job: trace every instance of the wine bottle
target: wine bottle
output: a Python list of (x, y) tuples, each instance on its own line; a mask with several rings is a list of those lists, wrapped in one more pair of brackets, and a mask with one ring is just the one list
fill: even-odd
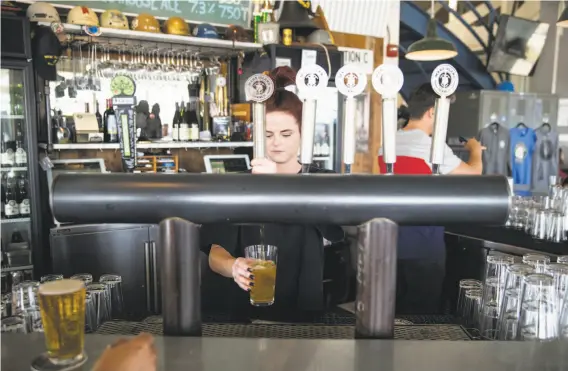
[(1, 198), (1, 216), (5, 218), (5, 213), (4, 213), (6, 201), (7, 180), (7, 173), (3, 172), (1, 176), (1, 182), (0, 180), (1, 186), (0, 196)]
[(118, 143), (118, 128), (117, 121), (114, 109), (112, 103), (112, 99), (107, 99), (106, 106), (107, 104), (107, 109), (105, 110), (103, 119), (104, 123), (104, 130), (103, 128), (104, 136), (104, 141), (108, 143)]
[(190, 133), (189, 124), (187, 121), (187, 116), (186, 112), (187, 112), (185, 103), (182, 101), (180, 108), (181, 112), (180, 113), (180, 117), (181, 119), (179, 127), (179, 141), (185, 142), (189, 140), (190, 138)]
[(177, 101), (175, 104), (175, 110), (174, 117), (172, 121), (172, 140), (174, 141), (178, 141), (179, 139), (179, 134), (180, 114), (180, 109), (179, 104)]
[(189, 136), (189, 140), (195, 142), (199, 140), (199, 125), (197, 109), (197, 105), (198, 99), (190, 97), (190, 101), (187, 105), (186, 111), (187, 121), (189, 125), (189, 129), (190, 131)]
[(327, 157), (330, 155), (330, 151), (329, 142), (328, 140), (324, 140), (321, 146), (321, 156)]
[(95, 114), (96, 118), (99, 128), (99, 132), (103, 132), (104, 134), (103, 119), (99, 110), (99, 104), (97, 100), (96, 102), (96, 110)]
[(18, 121), (16, 124), (16, 131), (15, 142), (16, 148), (14, 158), (15, 166), (23, 167), (27, 165), (27, 155), (26, 151), (24, 147), (24, 138), (22, 126), (22, 122)]
[(1, 145), (1, 163), (2, 167), (14, 167), (15, 157), (14, 151), (12, 147), (11, 139), (7, 132), (3, 134)]
[(28, 191), (27, 173), (22, 173), (17, 180), (18, 186), (17, 185), (18, 191), (17, 199), (18, 203), (19, 211), (21, 217), (29, 217), (30, 213), (30, 203)]
[(13, 172), (10, 172), (7, 177), (7, 184), (5, 194), (5, 216), (7, 219), (18, 218), (19, 216), (19, 205), (17, 201), (18, 196), (17, 195), (16, 184), (16, 180)]

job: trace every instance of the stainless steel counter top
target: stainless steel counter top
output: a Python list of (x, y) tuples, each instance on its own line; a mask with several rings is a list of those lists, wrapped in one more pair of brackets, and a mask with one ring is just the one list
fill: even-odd
[[(568, 370), (568, 342), (537, 343), (529, 342), (503, 342), (415, 341), (367, 340), (303, 340), (216, 338), (186, 338), (156, 337), (155, 342), (157, 347), (159, 370), (176, 371), (226, 370), (237, 371), (271, 370), (278, 371), (362, 371), (479, 371), (564, 371)], [(39, 334), (2, 334), (1, 349), (1, 371), (28, 371), (32, 359), (44, 350), (43, 336)], [(86, 335), (86, 348), (90, 361), (79, 370), (90, 370), (95, 360), (107, 345), (117, 340), (118, 336)]]

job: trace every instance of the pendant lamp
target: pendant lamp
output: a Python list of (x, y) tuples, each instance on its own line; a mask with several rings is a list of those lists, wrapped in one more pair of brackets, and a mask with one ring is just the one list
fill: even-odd
[(432, 1), (431, 12), (431, 18), (428, 23), (426, 36), (422, 39), (410, 45), (410, 46), (407, 50), (406, 59), (418, 61), (433, 61), (450, 59), (458, 55), (456, 48), (451, 42), (437, 36), (437, 23), (434, 17), (434, 1)]
[(568, 28), (568, 1), (565, 1), (564, 4), (564, 8), (558, 20), (557, 25), (557, 26), (562, 27)]

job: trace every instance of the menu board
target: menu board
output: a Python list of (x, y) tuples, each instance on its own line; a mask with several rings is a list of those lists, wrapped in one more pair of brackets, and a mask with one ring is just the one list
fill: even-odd
[(172, 16), (178, 16), (189, 22), (202, 23), (210, 23), (216, 25), (239, 25), (250, 29), (251, 0), (220, 0), (216, 1), (198, 0), (114, 0), (82, 1), (78, 0), (68, 1), (58, 1), (47, 1), (56, 6), (62, 6), (68, 8), (75, 5), (85, 6), (99, 12), (109, 9), (115, 9), (120, 11), (129, 16), (137, 15), (141, 13), (148, 13), (158, 18), (166, 19)]

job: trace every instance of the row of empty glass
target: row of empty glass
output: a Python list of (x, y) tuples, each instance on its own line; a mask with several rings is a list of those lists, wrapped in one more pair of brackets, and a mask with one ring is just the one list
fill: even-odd
[(468, 279), (460, 280), (457, 312), (466, 327), (473, 330), (483, 339), (500, 340), (541, 340), (568, 339), (568, 256), (559, 257), (556, 262), (552, 262), (549, 256), (538, 254), (526, 254), (520, 259), (511, 255), (495, 252), (491, 252), (487, 257), (485, 275), (483, 281)]
[(523, 231), (530, 235), (534, 238), (540, 240), (546, 240), (558, 243), (568, 239), (568, 190), (559, 185), (554, 183), (550, 188), (548, 196), (514, 196), (513, 198), (508, 220), (506, 224), (507, 227)]
[[(52, 274), (41, 277), (40, 281), (24, 281), (13, 285), (11, 293), (2, 295), (2, 317), (1, 326), (2, 332), (19, 332), (23, 333), (36, 332), (43, 332), (37, 292), (41, 283), (64, 279), (62, 274)], [(93, 280), (92, 274), (85, 273), (73, 275), (70, 279), (83, 281), (86, 289), (85, 332), (94, 332), (107, 320), (121, 317), (123, 310), (122, 277), (114, 274), (104, 274), (99, 277), (98, 282)]]

